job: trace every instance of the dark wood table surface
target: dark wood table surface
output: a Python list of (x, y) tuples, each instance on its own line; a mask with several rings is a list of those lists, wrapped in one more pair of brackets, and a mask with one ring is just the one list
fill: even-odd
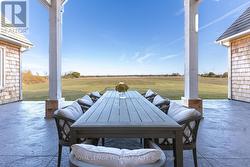
[(175, 162), (175, 166), (182, 167), (183, 165), (183, 155), (182, 134), (182, 130), (181, 126), (164, 113), (136, 91), (128, 91), (122, 95), (115, 91), (107, 91), (98, 101), (71, 126), (71, 144), (77, 143), (77, 138), (174, 138), (176, 142), (175, 146), (176, 156)]

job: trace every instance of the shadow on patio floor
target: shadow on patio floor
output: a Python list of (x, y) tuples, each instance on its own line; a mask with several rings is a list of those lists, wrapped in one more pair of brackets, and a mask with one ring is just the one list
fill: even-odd
[[(57, 165), (57, 134), (54, 121), (44, 119), (44, 102), (19, 102), (0, 106), (0, 125), (1, 129), (0, 138), (0, 167), (33, 167), (35, 166), (44, 167), (48, 166), (53, 167)], [(197, 144), (199, 167), (208, 167), (210, 166), (219, 167), (229, 166), (250, 167), (250, 147), (248, 147), (250, 135), (249, 125), (250, 119), (250, 104), (236, 101), (218, 100), (206, 100), (204, 103), (204, 119), (201, 123), (198, 135), (198, 142)], [(107, 139), (105, 145), (109, 146), (131, 148), (136, 148), (140, 147), (140, 143), (138, 139), (125, 139), (121, 140)], [(184, 151), (184, 166), (189, 167), (193, 167), (193, 161), (191, 151)], [(68, 166), (68, 148), (64, 148), (63, 151), (62, 166)], [(167, 166), (173, 166), (173, 162), (169, 160)], [(171, 158), (171, 151), (165, 153)]]

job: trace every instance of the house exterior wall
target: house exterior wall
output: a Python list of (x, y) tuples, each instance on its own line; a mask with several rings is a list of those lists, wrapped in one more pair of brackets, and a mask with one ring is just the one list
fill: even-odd
[(6, 103), (13, 102), (21, 100), (21, 72), (20, 74), (21, 68), (20, 64), (21, 60), (20, 51), (20, 47), (3, 41), (0, 41), (0, 47), (4, 48), (5, 52), (5, 65), (4, 69), (5, 73), (5, 82), (4, 87), (0, 89), (0, 104), (4, 104)]
[(250, 102), (250, 34), (235, 40), (231, 41), (231, 91), (231, 97), (232, 99)]

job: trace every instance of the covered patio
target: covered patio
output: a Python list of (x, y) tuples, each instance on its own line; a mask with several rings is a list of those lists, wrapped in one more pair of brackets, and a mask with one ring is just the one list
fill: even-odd
[[(73, 125), (68, 123), (64, 123), (61, 128), (64, 129), (65, 124), (70, 127), (70, 135), (69, 135), (63, 131), (63, 134), (66, 134), (66, 139), (70, 140), (69, 146), (76, 144), (78, 139), (87, 138), (109, 138), (113, 137), (118, 138), (139, 138), (144, 139), (144, 143), (148, 139), (171, 138), (174, 152), (174, 166), (183, 166), (183, 152), (182, 139), (183, 139), (181, 127), (169, 117), (161, 113), (155, 106), (151, 106), (152, 104), (140, 95), (136, 96), (134, 100), (130, 95), (129, 102), (130, 100), (129, 106), (127, 101), (121, 100), (118, 98), (111, 100), (114, 97), (108, 96), (108, 100), (99, 101), (108, 94), (105, 93), (97, 102), (88, 112), (78, 119), (72, 119)], [(198, 42), (199, 20), (198, 9), (200, 0), (184, 0), (185, 22), (184, 20), (185, 42), (185, 48), (184, 91), (184, 95), (181, 99), (184, 106), (196, 109), (197, 119), (193, 121), (195, 127), (191, 127), (191, 125), (184, 126), (184, 128), (192, 128), (191, 133), (196, 134), (200, 119), (203, 113), (203, 105), (198, 93)], [(41, 0), (42, 4), (48, 9), (49, 17), (49, 97), (45, 103), (45, 118), (52, 118), (56, 110), (64, 106), (64, 99), (62, 96), (61, 70), (62, 70), (61, 52), (62, 48), (62, 24), (64, 8), (68, 0)], [(127, 115), (127, 121), (121, 121), (126, 113), (134, 113), (136, 110), (138, 117), (134, 118), (135, 115), (130, 116), (130, 114)], [(194, 145), (190, 144), (189, 146), (193, 148), (194, 160), (197, 167), (196, 149)], [(196, 137), (189, 134), (185, 137), (188, 141), (193, 140), (195, 141)], [(61, 118), (56, 118), (57, 127), (59, 131), (60, 127), (59, 123)], [(110, 120), (110, 115), (114, 115), (114, 119)], [(59, 152), (61, 152), (61, 146), (59, 143)], [(143, 105), (148, 107), (144, 108), (139, 108)], [(59, 155), (58, 163), (60, 161), (61, 153)], [(73, 164), (76, 166), (86, 166), (84, 165), (79, 165)], [(104, 164), (100, 164), (104, 166), (110, 166)], [(100, 117), (105, 119), (99, 120)], [(95, 151), (99, 153), (103, 151)], [(60, 140), (63, 138), (59, 136)], [(137, 91), (135, 94), (139, 94)], [(107, 108), (106, 106), (111, 106)]]
[[(17, 167), (20, 166), (39, 166), (44, 167), (57, 165), (57, 145), (58, 139), (54, 120), (50, 120), (44, 119), (44, 112), (45, 102), (19, 102), (0, 106), (0, 119), (1, 133), (0, 142), (1, 146), (0, 151), (0, 166), (6, 167), (13, 166)], [(248, 128), (248, 123), (250, 120), (250, 104), (242, 102), (225, 100), (204, 100), (204, 114), (205, 118), (201, 122), (198, 135), (197, 152), (198, 150), (198, 162), (200, 167), (204, 166), (205, 167), (214, 166), (218, 167), (231, 166), (249, 166), (250, 160), (250, 148), (246, 147), (248, 144), (250, 136), (250, 132)], [(109, 146), (129, 148), (136, 148), (140, 146), (140, 142), (135, 139), (125, 139), (118, 142), (117, 140), (107, 139), (105, 145), (105, 146)], [(193, 165), (192, 155), (190, 151), (184, 151), (184, 166), (188, 167)], [(62, 166), (68, 166), (68, 156), (69, 152), (68, 148), (64, 148), (63, 151)], [(171, 159), (171, 152), (164, 152), (168, 155), (167, 166), (172, 166), (173, 162)], [(69, 104), (72, 102), (66, 102)]]
[[(68, 0), (40, 0), (43, 5), (48, 9), (49, 17), (49, 97), (46, 101), (45, 109), (46, 111), (45, 117), (50, 119), (53, 115), (54, 111), (63, 106), (64, 100), (62, 96), (62, 85), (61, 80), (62, 62), (61, 58), (62, 44), (63, 31), (62, 30), (63, 19), (64, 7), (67, 3)], [(202, 113), (202, 99), (199, 98), (198, 87), (198, 43), (199, 21), (199, 13), (198, 11), (201, 0), (183, 0), (185, 17), (184, 22), (184, 35), (185, 43), (184, 84), (184, 97), (182, 97), (182, 104), (188, 107), (194, 108)]]

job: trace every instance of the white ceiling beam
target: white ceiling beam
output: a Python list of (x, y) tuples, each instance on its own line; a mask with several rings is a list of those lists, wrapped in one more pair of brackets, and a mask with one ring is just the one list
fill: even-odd
[(61, 0), (62, 3), (61, 3), (63, 7), (67, 2), (69, 0)]
[(45, 7), (50, 8), (51, 6), (51, 0), (40, 0), (40, 1)]

